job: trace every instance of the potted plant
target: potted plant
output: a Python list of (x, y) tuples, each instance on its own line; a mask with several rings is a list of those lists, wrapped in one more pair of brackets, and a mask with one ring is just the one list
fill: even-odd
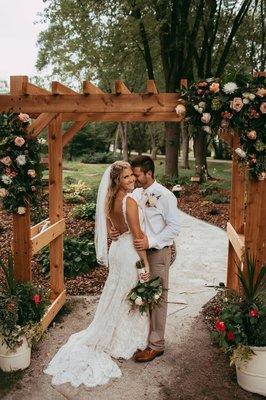
[(31, 347), (32, 343), (38, 341), (42, 334), (40, 323), (42, 317), (49, 302), (47, 296), (40, 287), (36, 288), (29, 282), (17, 282), (14, 277), (14, 266), (12, 257), (9, 253), (6, 265), (0, 258), (0, 265), (4, 273), (4, 282), (0, 284), (0, 368), (4, 371), (12, 371), (26, 368), (30, 365)]
[(240, 294), (229, 290), (225, 291), (220, 298), (218, 308), (216, 306), (216, 320), (214, 324), (213, 336), (224, 351), (230, 354), (231, 365), (235, 363), (238, 383), (245, 390), (266, 396), (266, 265), (263, 266), (258, 274), (256, 273), (255, 262), (247, 256), (247, 271), (244, 273), (239, 267), (238, 274), (241, 290)]

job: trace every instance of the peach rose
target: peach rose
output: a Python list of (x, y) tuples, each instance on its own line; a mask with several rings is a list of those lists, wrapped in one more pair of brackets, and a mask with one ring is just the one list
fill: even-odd
[(253, 131), (248, 132), (247, 137), (250, 139), (255, 140), (257, 138), (257, 134), (255, 130), (251, 130)]
[(18, 115), (18, 119), (22, 122), (24, 123), (29, 122), (30, 118), (28, 114), (25, 114), (21, 113)]
[(8, 191), (4, 188), (0, 188), (0, 197), (4, 198), (5, 197), (8, 195)]
[(243, 103), (242, 98), (238, 97), (235, 97), (230, 103), (230, 107), (234, 110), (238, 112), (240, 112), (243, 106)]
[(0, 160), (4, 165), (9, 166), (11, 165), (12, 161), (10, 157), (9, 156), (5, 156), (7, 157), (4, 157), (1, 159)]
[(204, 124), (208, 124), (210, 121), (211, 117), (210, 113), (203, 113), (201, 119), (201, 120)]
[(178, 104), (175, 109), (176, 112), (178, 116), (184, 117), (186, 112), (186, 109), (184, 105), (182, 104)]
[(257, 96), (262, 97), (266, 96), (266, 88), (259, 88), (256, 93)]
[(33, 169), (29, 169), (27, 172), (28, 176), (30, 176), (32, 178), (36, 177), (36, 171)]
[(262, 114), (265, 114), (266, 112), (266, 102), (263, 102), (260, 106), (260, 110)]
[(219, 92), (220, 88), (220, 87), (219, 83), (213, 82), (210, 86), (210, 91), (214, 93), (215, 93)]
[(23, 137), (19, 136), (17, 136), (14, 141), (16, 146), (19, 146), (20, 147), (24, 145), (25, 141)]

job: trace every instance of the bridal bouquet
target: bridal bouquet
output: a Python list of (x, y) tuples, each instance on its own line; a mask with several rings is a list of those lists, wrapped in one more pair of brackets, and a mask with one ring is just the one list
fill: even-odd
[(149, 309), (153, 307), (154, 305), (158, 305), (160, 301), (163, 292), (162, 281), (160, 277), (157, 277), (152, 279), (147, 282), (141, 282), (139, 281), (137, 285), (132, 289), (128, 295), (128, 299), (132, 305), (132, 309), (138, 308), (141, 314), (149, 312)]

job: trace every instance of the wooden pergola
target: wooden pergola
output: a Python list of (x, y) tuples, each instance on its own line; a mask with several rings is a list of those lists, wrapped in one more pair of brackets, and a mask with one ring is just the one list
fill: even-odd
[[(64, 285), (63, 258), (63, 236), (65, 229), (65, 221), (63, 217), (63, 199), (62, 154), (63, 148), (89, 121), (124, 121), (155, 122), (164, 121), (181, 122), (181, 117), (176, 114), (175, 108), (180, 102), (180, 93), (159, 93), (153, 80), (148, 80), (146, 93), (131, 93), (122, 81), (115, 81), (115, 93), (105, 93), (88, 81), (83, 82), (83, 94), (78, 93), (58, 82), (52, 82), (52, 90), (48, 91), (30, 83), (27, 76), (11, 76), (10, 81), (10, 95), (0, 95), (0, 112), (12, 111), (18, 113), (28, 113), (34, 120), (28, 128), (28, 134), (32, 137), (36, 137), (48, 126), (48, 136), (49, 196), (49, 218), (31, 227), (29, 206), (24, 215), (13, 215), (13, 249), (16, 277), (21, 281), (32, 281), (31, 260), (33, 255), (49, 244), (50, 248), (50, 267), (51, 295), (52, 303), (42, 321), (43, 329), (46, 328), (66, 301), (66, 291)], [(233, 170), (230, 222), (227, 229), (229, 240), (228, 273), (227, 286), (238, 288), (235, 261), (243, 260), (245, 250), (251, 251), (256, 257), (258, 268), (266, 261), (266, 226), (263, 222), (266, 216), (265, 198), (266, 182), (260, 182), (248, 183), (240, 172), (235, 156), (233, 156)], [(234, 148), (238, 146), (237, 138), (223, 131), (222, 135)], [(66, 132), (62, 134), (62, 124), (65, 120), (73, 123)], [(247, 203), (245, 197), (246, 187), (248, 191)]]

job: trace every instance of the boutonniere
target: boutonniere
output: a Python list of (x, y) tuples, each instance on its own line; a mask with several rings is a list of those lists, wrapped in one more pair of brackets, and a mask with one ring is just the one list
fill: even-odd
[(154, 193), (150, 193), (152, 194), (147, 195), (147, 201), (145, 203), (146, 206), (149, 207), (155, 207), (156, 209), (156, 205), (158, 200), (161, 196), (162, 195), (157, 195), (157, 197)]

